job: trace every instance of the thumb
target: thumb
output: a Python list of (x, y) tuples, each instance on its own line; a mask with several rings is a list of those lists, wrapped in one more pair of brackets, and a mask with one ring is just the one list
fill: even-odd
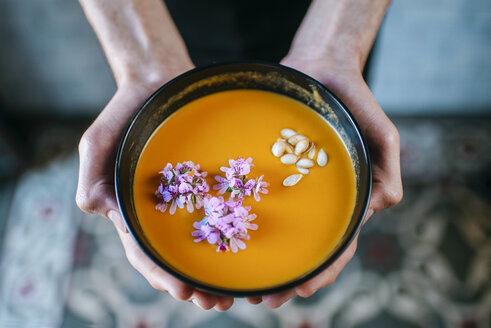
[(76, 195), (76, 202), (80, 209), (87, 213), (99, 214), (106, 217), (112, 221), (116, 228), (125, 233), (129, 232), (128, 231), (117, 205), (112, 174), (113, 170), (112, 165), (112, 155), (108, 156), (108, 151), (101, 146), (101, 143), (93, 142), (92, 134), (88, 131), (82, 138), (79, 145), (79, 157), (80, 161), (79, 170), (79, 177)]
[(124, 233), (128, 233), (129, 232), (126, 226), (122, 216), (121, 213), (117, 210), (111, 209), (110, 211), (109, 209), (107, 216), (113, 223), (117, 229)]

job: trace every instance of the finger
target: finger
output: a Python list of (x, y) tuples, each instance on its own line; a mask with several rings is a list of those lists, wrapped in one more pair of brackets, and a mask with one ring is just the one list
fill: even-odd
[(247, 302), (249, 302), (251, 304), (258, 304), (262, 302), (262, 297), (258, 296), (256, 297), (246, 297)]
[(373, 175), (372, 195), (370, 203), (370, 207), (375, 213), (383, 209), (392, 207), (399, 203), (403, 196), (403, 192), (400, 165), (400, 144), (399, 135), (395, 127), (389, 122), (383, 131), (381, 129), (376, 136), (371, 136), (374, 140), (371, 142), (376, 144), (376, 148), (371, 150), (373, 161), (372, 169)]
[(212, 294), (201, 291), (195, 289), (191, 297), (191, 299), (195, 305), (196, 305), (202, 309), (207, 310), (208, 310), (214, 307), (217, 303), (218, 299), (217, 295)]
[(119, 231), (120, 231), (127, 234), (129, 231), (124, 221), (122, 216), (119, 211), (115, 210), (109, 210), (107, 216), (113, 223)]
[(313, 295), (316, 291), (335, 282), (337, 277), (354, 255), (357, 245), (357, 238), (356, 236), (351, 244), (335, 262), (319, 274), (310, 280), (295, 288), (296, 293), (302, 297), (309, 297)]
[(79, 145), (79, 156), (80, 160), (79, 169), (79, 176), (76, 197), (77, 204), (84, 212), (98, 214), (109, 218), (120, 231), (127, 232), (123, 219), (119, 212), (115, 195), (113, 176), (116, 147), (118, 140), (113, 140), (101, 131), (95, 122), (87, 131), (82, 138)]
[(115, 196), (114, 185), (114, 166), (117, 149), (123, 132), (131, 117), (143, 101), (142, 97), (143, 91), (136, 94), (130, 90), (124, 89), (118, 91), (98, 117), (81, 138), (79, 146), (79, 156), (80, 160), (79, 171), (79, 177), (76, 196), (76, 201), (79, 207), (85, 212), (99, 214), (112, 220), (116, 227), (122, 231), (127, 232), (125, 225), (119, 212)]
[(217, 302), (214, 308), (217, 311), (221, 312), (226, 311), (231, 308), (234, 302), (234, 298), (232, 297), (222, 296), (218, 296), (217, 298)]
[(155, 264), (139, 247), (131, 235), (123, 233), (118, 230), (118, 233), (124, 247), (129, 263), (141, 274), (142, 274), (152, 287), (158, 290), (166, 291), (176, 299), (184, 301), (189, 299), (193, 294), (193, 288), (181, 281), (171, 275)]
[(128, 230), (118, 208), (115, 196), (114, 187), (112, 183), (101, 181), (91, 184), (92, 178), (87, 172), (91, 170), (86, 167), (88, 163), (84, 163), (81, 159), (79, 174), (79, 182), (76, 195), (76, 202), (79, 208), (85, 212), (99, 214), (111, 220), (117, 229), (128, 234)]
[[(86, 185), (90, 178), (86, 179), (81, 177), (77, 192), (76, 197), (76, 201), (79, 208), (88, 213), (93, 213), (101, 215), (111, 220), (118, 230), (124, 233), (128, 233), (128, 230), (118, 208), (115, 197), (114, 188), (112, 184), (101, 182), (91, 185), (93, 186), (87, 187)], [(85, 171), (80, 171), (79, 175), (84, 175)]]
[(370, 208), (369, 207), (363, 219), (362, 225), (364, 225), (373, 214), (374, 214), (374, 210)]
[(390, 172), (380, 172), (377, 178), (378, 181), (374, 181), (372, 185), (372, 195), (370, 199), (369, 207), (372, 211), (372, 214), (380, 211), (384, 209), (396, 206), (402, 199), (403, 195), (403, 190), (401, 181), (400, 176), (391, 176)]
[(111, 173), (115, 171), (112, 166), (114, 162), (112, 156), (107, 160), (107, 154), (112, 151), (106, 146), (96, 142), (97, 136), (93, 129), (89, 128), (82, 138), (79, 145), (79, 156), (80, 160), (79, 169), (79, 176), (76, 197), (77, 205), (84, 211), (88, 213), (96, 213), (107, 217), (109, 210), (117, 210), (113, 181)]
[(295, 289), (291, 289), (286, 291), (274, 294), (268, 295), (263, 296), (262, 298), (264, 303), (269, 307), (273, 309), (279, 307), (289, 300), (293, 297), (297, 295)]
[(366, 139), (372, 161), (373, 185), (371, 199), (369, 207), (374, 213), (383, 209), (394, 206), (402, 199), (402, 188), (400, 164), (400, 145), (399, 134), (396, 128), (379, 105), (368, 87), (361, 77), (352, 81), (350, 80), (340, 86), (335, 86), (334, 91), (348, 107), (355, 117), (359, 124), (363, 134)]

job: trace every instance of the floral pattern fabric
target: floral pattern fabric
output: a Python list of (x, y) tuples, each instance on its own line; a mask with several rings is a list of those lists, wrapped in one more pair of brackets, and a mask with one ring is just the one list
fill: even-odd
[(4, 184), (0, 193), (0, 204), (10, 204), (2, 213), (6, 213), (1, 247), (0, 304), (0, 327), (185, 327), (293, 327), (489, 327), (491, 319), (491, 119), (443, 119), (403, 118), (395, 120), (401, 135), (401, 155), (405, 195), (401, 205), (377, 214), (365, 225), (360, 235), (357, 253), (333, 285), (319, 291), (309, 299), (295, 298), (276, 310), (271, 310), (263, 305), (253, 306), (239, 298), (228, 312), (203, 311), (188, 303), (176, 301), (166, 294), (154, 290), (128, 263), (114, 227), (101, 217), (81, 213), (73, 202), (77, 177), (76, 158), (74, 154), (29, 171), (7, 187), (12, 191), (8, 197)]

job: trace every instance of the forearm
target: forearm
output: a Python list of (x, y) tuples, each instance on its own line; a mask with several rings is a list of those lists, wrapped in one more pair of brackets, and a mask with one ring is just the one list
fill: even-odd
[(178, 73), (188, 69), (192, 66), (186, 47), (162, 0), (79, 0), (88, 19), (98, 37), (112, 70), (118, 85), (130, 80), (158, 81), (163, 76), (168, 76), (170, 71)]
[(314, 0), (294, 38), (290, 51), (289, 56), (294, 56), (308, 60), (318, 60), (322, 58), (329, 58), (337, 63), (349, 61), (348, 65), (356, 65), (356, 69), (361, 72), (371, 48), (382, 20), (391, 0)]

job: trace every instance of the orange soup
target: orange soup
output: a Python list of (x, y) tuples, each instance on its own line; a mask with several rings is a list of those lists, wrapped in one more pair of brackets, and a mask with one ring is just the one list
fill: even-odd
[[(335, 247), (346, 230), (353, 212), (356, 197), (355, 174), (348, 152), (338, 135), (322, 117), (300, 102), (278, 94), (255, 90), (235, 90), (216, 93), (196, 100), (184, 106), (164, 121), (147, 142), (137, 165), (134, 181), (134, 202), (139, 221), (146, 236), (158, 253), (172, 266), (186, 276), (205, 284), (220, 288), (241, 290), (270, 288), (295, 280), (319, 266)], [(251, 212), (258, 216), (254, 221), (259, 227), (254, 231), (249, 231), (250, 240), (245, 241), (247, 248), (234, 253), (230, 251), (216, 252), (216, 245), (211, 245), (205, 241), (193, 243), (193, 222), (201, 220), (204, 216), (203, 210), (196, 210), (192, 213), (178, 208), (175, 214), (163, 213), (155, 209), (156, 201), (155, 192), (160, 182), (159, 172), (169, 163), (175, 165), (179, 162), (192, 161), (208, 173), (207, 180), (212, 196), (218, 195), (212, 186), (217, 183), (213, 177), (223, 174), (219, 167), (228, 166), (228, 159), (252, 157), (254, 166), (247, 178), (254, 178), (264, 175), (264, 181), (269, 182), (269, 193), (261, 196), (261, 200), (257, 203), (252, 196), (245, 199), (244, 204), (252, 207)], [(271, 147), (280, 135), (282, 128), (291, 128), (307, 136), (327, 152), (329, 160), (325, 167), (314, 166), (295, 186), (285, 187), (282, 183), (287, 176), (299, 173), (294, 165), (285, 165), (271, 153)]]

